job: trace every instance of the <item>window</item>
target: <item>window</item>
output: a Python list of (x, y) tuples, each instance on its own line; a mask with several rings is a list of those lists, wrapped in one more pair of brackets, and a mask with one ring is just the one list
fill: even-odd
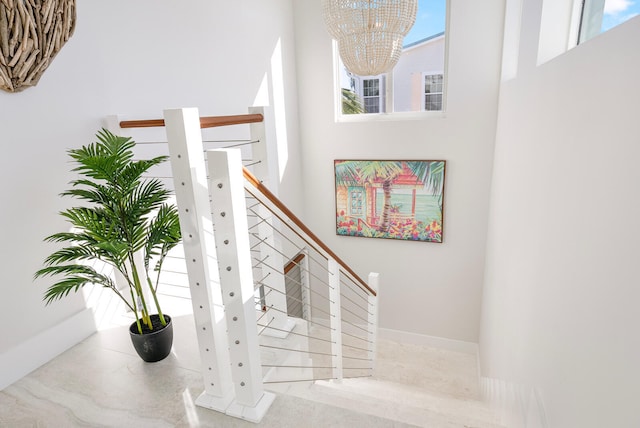
[(364, 79), (362, 82), (362, 93), (364, 112), (367, 113), (378, 113), (385, 110), (381, 108), (382, 104), (381, 89), (381, 84), (382, 78), (374, 78), (372, 79)]
[(640, 14), (640, 1), (624, 0), (582, 0), (580, 24), (578, 35), (578, 44), (582, 43), (601, 33), (606, 31)]
[(443, 74), (428, 74), (424, 76), (424, 93), (425, 91), (424, 100), (424, 110), (429, 111), (441, 111), (443, 106)]
[(445, 68), (445, 29), (447, 0), (418, 0), (418, 10), (415, 25), (404, 40), (403, 50), (399, 61), (391, 72), (376, 76), (357, 76), (347, 71), (336, 52), (339, 81), (340, 109), (341, 115), (436, 111), (443, 111), (445, 102), (444, 72)]
[(363, 203), (364, 197), (363, 192), (363, 188), (359, 187), (350, 187), (350, 210), (349, 215), (354, 216), (363, 216)]

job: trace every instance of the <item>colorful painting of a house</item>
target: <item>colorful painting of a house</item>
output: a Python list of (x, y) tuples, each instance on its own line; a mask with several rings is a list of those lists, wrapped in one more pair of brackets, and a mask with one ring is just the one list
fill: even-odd
[(360, 160), (336, 160), (334, 164), (336, 181), (336, 231), (338, 235), (369, 237), (434, 242), (442, 242), (443, 202), (445, 161), (382, 161)]

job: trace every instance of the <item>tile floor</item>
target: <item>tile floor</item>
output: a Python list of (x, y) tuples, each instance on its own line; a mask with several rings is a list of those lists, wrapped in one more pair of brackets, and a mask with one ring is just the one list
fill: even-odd
[(378, 369), (375, 379), (350, 380), (341, 385), (324, 382), (312, 386), (299, 384), (278, 387), (276, 401), (259, 425), (195, 406), (194, 401), (203, 390), (194, 324), (191, 315), (174, 316), (174, 347), (171, 355), (163, 361), (151, 364), (142, 362), (133, 350), (125, 326), (100, 331), (12, 385), (0, 392), (0, 428), (42, 427), (257, 427), (399, 427), (420, 426), (436, 428), (497, 428), (488, 409), (478, 399), (479, 394), (474, 355), (439, 350), (381, 341), (378, 348)]

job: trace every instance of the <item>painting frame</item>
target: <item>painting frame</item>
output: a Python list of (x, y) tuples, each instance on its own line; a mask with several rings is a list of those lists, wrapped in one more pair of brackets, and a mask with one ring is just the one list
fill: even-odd
[(445, 178), (446, 174), (446, 160), (382, 160), (360, 159), (335, 159), (334, 165), (336, 235), (345, 236), (439, 243), (443, 242)]

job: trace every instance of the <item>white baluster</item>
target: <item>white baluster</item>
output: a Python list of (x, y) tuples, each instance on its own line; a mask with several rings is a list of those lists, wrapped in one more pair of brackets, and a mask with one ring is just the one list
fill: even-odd
[(216, 243), (218, 250), (218, 263), (221, 281), (222, 295), (226, 310), (232, 375), (236, 393), (235, 399), (227, 409), (227, 414), (259, 423), (275, 398), (274, 394), (263, 391), (262, 372), (256, 322), (256, 311), (254, 299), (254, 283), (253, 278), (242, 166), (241, 152), (237, 149), (208, 150), (207, 155), (209, 170), (209, 185)]
[(330, 321), (332, 349), (332, 355), (333, 376), (336, 382), (341, 382), (343, 377), (343, 363), (342, 340), (341, 305), (340, 280), (340, 272), (338, 264), (335, 260), (329, 258), (328, 265), (329, 283), (330, 317)]
[(229, 347), (226, 331), (227, 326), (221, 292), (213, 230), (209, 201), (198, 109), (183, 109), (165, 110), (164, 115), (177, 203), (178, 207), (194, 317), (197, 333), (205, 390), (196, 400), (196, 405), (224, 412), (235, 397), (231, 378)]
[(368, 295), (368, 323), (367, 327), (368, 331), (368, 357), (371, 362), (372, 375), (375, 371), (376, 352), (377, 340), (378, 318), (379, 275), (378, 273), (370, 272), (368, 279), (368, 285), (378, 296)]

